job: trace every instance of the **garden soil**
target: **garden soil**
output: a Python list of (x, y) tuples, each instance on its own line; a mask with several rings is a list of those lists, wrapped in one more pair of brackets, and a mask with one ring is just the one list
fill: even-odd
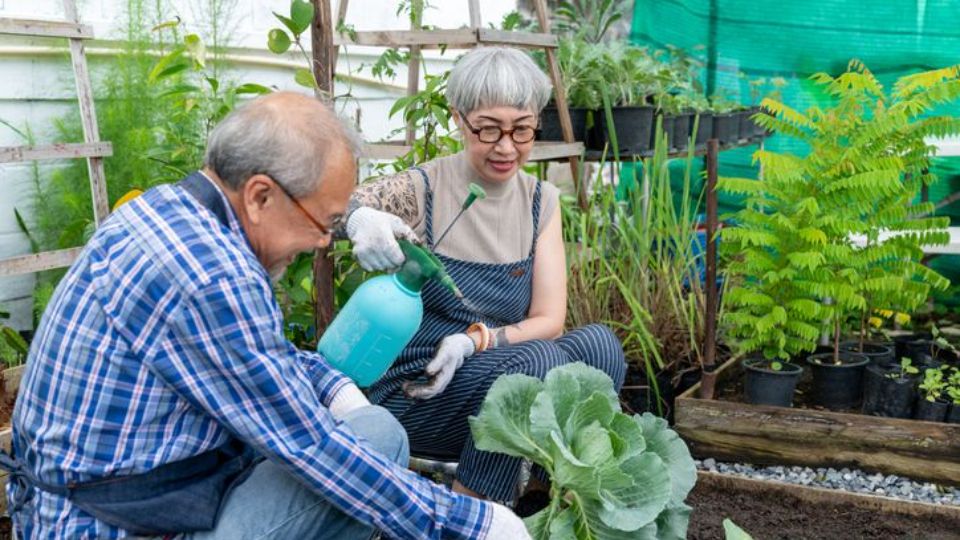
[(865, 509), (846, 502), (813, 504), (789, 495), (779, 494), (775, 497), (763, 493), (698, 483), (686, 501), (693, 509), (688, 530), (688, 540), (712, 540), (724, 538), (722, 521), (728, 517), (757, 540), (782, 539), (815, 539), (820, 540), (887, 539), (960, 540), (960, 520), (925, 520), (920, 518)]

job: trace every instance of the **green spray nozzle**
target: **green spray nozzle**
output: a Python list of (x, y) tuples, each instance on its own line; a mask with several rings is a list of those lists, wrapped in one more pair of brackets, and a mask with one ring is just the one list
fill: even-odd
[(462, 299), (463, 295), (453, 280), (447, 273), (441, 261), (430, 250), (401, 238), (398, 242), (405, 256), (405, 261), (397, 273), (398, 280), (407, 288), (413, 291), (420, 291), (427, 281), (434, 278), (450, 290), (458, 299)]
[(442, 233), (434, 244), (434, 249), (440, 244), (452, 227), (458, 220), (465, 210), (466, 210), (477, 200), (485, 199), (486, 195), (485, 190), (480, 185), (471, 182), (469, 185), (469, 194), (462, 204), (461, 209), (444, 231)]

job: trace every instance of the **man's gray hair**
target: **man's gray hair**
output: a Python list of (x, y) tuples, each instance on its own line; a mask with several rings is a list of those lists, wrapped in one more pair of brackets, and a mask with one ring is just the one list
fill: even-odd
[(230, 189), (239, 190), (249, 178), (257, 174), (265, 174), (280, 184), (296, 198), (308, 195), (317, 189), (328, 158), (336, 151), (348, 150), (354, 158), (359, 157), (362, 144), (360, 135), (327, 105), (307, 96), (290, 92), (277, 92), (252, 101), (234, 110), (214, 128), (209, 136), (204, 162)]
[(548, 78), (526, 53), (517, 49), (502, 47), (482, 47), (471, 50), (459, 59), (450, 73), (446, 92), (448, 101), (451, 107), (462, 113), (467, 114), (479, 108), (502, 106), (509, 106), (524, 110), (529, 110), (538, 114), (550, 98), (552, 86)]

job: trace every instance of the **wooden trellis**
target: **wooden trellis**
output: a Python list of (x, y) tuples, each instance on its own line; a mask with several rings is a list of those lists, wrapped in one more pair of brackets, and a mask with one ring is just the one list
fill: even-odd
[[(80, 23), (75, 0), (64, 0), (65, 21), (0, 18), (0, 34), (20, 35), (34, 37), (56, 37), (67, 38), (75, 80), (84, 139), (84, 143), (61, 143), (37, 146), (0, 147), (0, 164), (39, 160), (53, 160), (75, 158), (87, 159), (95, 222), (97, 226), (109, 213), (103, 158), (113, 155), (110, 142), (100, 141), (92, 91), (83, 40), (94, 38), (92, 27)], [(68, 266), (76, 259), (82, 248), (78, 247), (0, 259), (0, 276), (30, 273)]]

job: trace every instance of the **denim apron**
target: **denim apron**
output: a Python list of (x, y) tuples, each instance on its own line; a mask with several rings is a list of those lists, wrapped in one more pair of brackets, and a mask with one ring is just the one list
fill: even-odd
[[(103, 522), (135, 534), (149, 536), (211, 530), (215, 527), (223, 502), (233, 487), (242, 483), (263, 458), (255, 454), (252, 449), (234, 438), (225, 444), (192, 457), (162, 465), (144, 473), (116, 476), (65, 485), (55, 485), (39, 480), (26, 464), (4, 452), (0, 452), (0, 469), (10, 472), (10, 481), (16, 484), (16, 496), (10, 503), (10, 514), (17, 513), (33, 497), (35, 488), (70, 499), (72, 504)], [(227, 209), (219, 192), (200, 172), (194, 172), (178, 184), (217, 217), (224, 226), (228, 227)]]
[[(468, 302), (469, 308), (435, 280), (430, 280), (423, 288), (424, 315), (420, 328), (384, 377), (372, 386), (370, 395), (372, 403), (381, 403), (400, 390), (404, 381), (421, 377), (426, 364), (433, 358), (439, 341), (449, 335), (463, 332), (472, 323), (480, 321), (492, 328), (514, 324), (526, 318), (532, 298), (532, 274), (541, 204), (541, 185), (538, 181), (532, 205), (533, 237), (530, 251), (525, 259), (507, 263), (487, 263), (462, 260), (436, 254)], [(425, 202), (426, 242), (430, 250), (434, 249), (432, 214), (433, 200), (429, 177), (423, 169), (416, 167), (426, 185)]]

